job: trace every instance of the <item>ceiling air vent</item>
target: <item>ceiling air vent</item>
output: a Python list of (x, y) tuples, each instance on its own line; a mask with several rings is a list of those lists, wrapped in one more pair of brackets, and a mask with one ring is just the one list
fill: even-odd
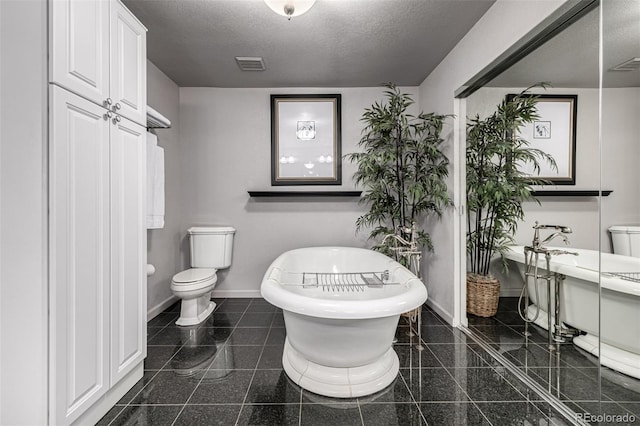
[(263, 71), (266, 69), (264, 64), (263, 57), (234, 57), (239, 67), (243, 71)]
[(615, 71), (630, 71), (635, 70), (640, 68), (640, 59), (639, 57), (635, 57), (611, 68), (610, 70)]

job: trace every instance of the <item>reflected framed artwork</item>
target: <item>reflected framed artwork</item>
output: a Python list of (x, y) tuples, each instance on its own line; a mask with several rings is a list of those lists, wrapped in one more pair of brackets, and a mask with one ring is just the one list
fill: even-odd
[(286, 94), (284, 95), (271, 95), (271, 186), (296, 185), (341, 185), (341, 94), (314, 94), (310, 95)]
[[(540, 163), (541, 169), (539, 175), (535, 173), (531, 165), (524, 166), (520, 165), (519, 170), (531, 175), (534, 181), (545, 180), (539, 184), (549, 183), (555, 185), (575, 185), (576, 181), (575, 171), (576, 167), (576, 135), (577, 113), (577, 95), (521, 95), (525, 96), (538, 96), (537, 107), (539, 118), (532, 123), (528, 123), (521, 128), (518, 136), (528, 141), (530, 147), (542, 150), (553, 157), (558, 169), (554, 170), (547, 162)], [(511, 99), (517, 95), (509, 93), (507, 100)]]

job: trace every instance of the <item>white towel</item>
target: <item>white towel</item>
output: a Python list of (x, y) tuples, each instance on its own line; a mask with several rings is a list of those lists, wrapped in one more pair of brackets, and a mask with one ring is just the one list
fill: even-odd
[(147, 229), (158, 229), (164, 227), (165, 204), (164, 199), (165, 194), (164, 187), (164, 149), (157, 145), (157, 136), (148, 132), (147, 135), (147, 212), (146, 223)]

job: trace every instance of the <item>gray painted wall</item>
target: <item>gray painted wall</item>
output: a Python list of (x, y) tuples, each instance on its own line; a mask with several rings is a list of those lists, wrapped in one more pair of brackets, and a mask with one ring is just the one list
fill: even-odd
[(613, 88), (604, 90), (602, 96), (602, 188), (615, 191), (608, 197), (603, 199), (602, 206), (602, 223), (600, 229), (600, 236), (603, 242), (600, 248), (604, 251), (612, 251), (610, 239), (607, 228), (612, 225), (640, 225), (640, 113), (640, 88)]
[[(566, 2), (563, 0), (550, 0), (542, 2), (535, 0), (521, 0), (517, 1), (499, 0), (484, 15), (419, 87), (420, 109), (465, 117), (464, 104), (454, 98), (454, 92)], [(464, 123), (458, 118), (453, 124), (445, 129), (445, 133), (448, 137), (452, 161), (450, 181), (454, 194), (455, 208), (445, 215), (440, 223), (434, 224), (433, 237), (440, 244), (437, 256), (426, 258), (425, 279), (429, 283), (430, 293), (428, 302), (446, 319), (456, 326), (466, 318), (460, 302), (465, 297), (464, 288), (460, 281), (465, 274), (464, 219), (464, 177), (461, 173), (461, 166), (464, 162), (464, 148), (460, 142), (461, 134), (464, 130)]]
[[(368, 247), (367, 233), (355, 234), (355, 220), (367, 209), (354, 198), (312, 198), (270, 199), (250, 198), (247, 190), (272, 190), (270, 183), (270, 94), (303, 93), (342, 93), (342, 154), (355, 151), (362, 127), (360, 118), (365, 108), (383, 98), (383, 88), (314, 88), (244, 89), (180, 88), (180, 140), (183, 156), (182, 188), (186, 209), (185, 226), (210, 224), (229, 225), (237, 228), (232, 264), (229, 269), (218, 272), (218, 283), (213, 295), (220, 296), (258, 296), (262, 276), (271, 262), (284, 251), (307, 246), (338, 245)], [(314, 187), (294, 189), (318, 189), (351, 190), (355, 187), (351, 179), (355, 166), (343, 160), (343, 185), (339, 187)], [(401, 89), (416, 95), (417, 87)]]
[(164, 149), (165, 159), (165, 223), (164, 228), (147, 230), (148, 263), (152, 264), (156, 269), (155, 275), (148, 277), (147, 300), (148, 319), (152, 318), (163, 310), (176, 300), (170, 289), (171, 277), (177, 272), (186, 268), (187, 260), (181, 251), (181, 246), (184, 229), (186, 206), (182, 201), (182, 146), (179, 136), (180, 132), (179, 107), (179, 87), (152, 63), (147, 61), (147, 82), (148, 104), (171, 121), (171, 129), (152, 129), (158, 138), (158, 144)]
[(47, 84), (47, 7), (44, 1), (12, 1), (2, 0), (0, 4), (0, 136), (0, 373), (0, 425), (24, 425), (47, 424), (47, 365), (48, 336), (47, 317), (48, 307), (47, 266)]

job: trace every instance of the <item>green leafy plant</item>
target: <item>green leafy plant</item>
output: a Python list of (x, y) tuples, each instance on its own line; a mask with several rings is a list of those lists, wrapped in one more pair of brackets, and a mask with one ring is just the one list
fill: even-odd
[[(480, 275), (489, 275), (490, 261), (495, 254), (499, 254), (505, 266), (504, 254), (508, 246), (513, 243), (518, 223), (524, 219), (522, 204), (525, 200), (533, 199), (531, 192), (532, 176), (520, 171), (519, 166), (530, 163), (537, 175), (540, 171), (540, 163), (545, 160), (553, 168), (557, 168), (554, 159), (542, 150), (531, 148), (526, 140), (518, 136), (518, 129), (540, 118), (536, 108), (538, 97), (527, 94), (529, 88), (511, 99), (502, 101), (494, 113), (482, 120), (477, 116), (469, 120), (467, 127), (466, 169), (467, 191), (467, 248), (471, 272)], [(545, 87), (544, 82), (535, 86)]]
[[(363, 151), (346, 155), (349, 161), (356, 162), (358, 167), (354, 175), (354, 181), (365, 189), (361, 201), (370, 206), (370, 210), (356, 220), (356, 229), (373, 228), (368, 238), (375, 239), (391, 234), (395, 234), (406, 240), (410, 240), (412, 227), (429, 215), (441, 216), (444, 208), (451, 204), (446, 184), (449, 161), (440, 148), (444, 140), (440, 136), (444, 121), (449, 116), (430, 113), (421, 113), (415, 116), (406, 112), (414, 102), (410, 95), (402, 93), (396, 85), (387, 83), (384, 101), (375, 103), (363, 113), (361, 120), (365, 125), (358, 145)], [(416, 229), (415, 238), (419, 246), (433, 251), (433, 244), (428, 233), (421, 229)], [(391, 239), (383, 240), (373, 248), (390, 254)]]

